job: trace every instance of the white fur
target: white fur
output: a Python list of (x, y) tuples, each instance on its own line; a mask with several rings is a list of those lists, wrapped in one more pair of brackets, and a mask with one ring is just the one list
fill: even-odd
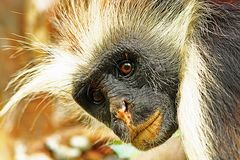
[(189, 57), (185, 69), (182, 82), (180, 88), (180, 99), (178, 111), (178, 115), (179, 125), (180, 129), (183, 134), (183, 141), (188, 157), (192, 160), (205, 160), (209, 159), (206, 150), (207, 150), (205, 145), (206, 139), (203, 135), (201, 128), (204, 126), (203, 111), (200, 109), (205, 105), (201, 98), (201, 93), (204, 93), (205, 89), (203, 86), (200, 76), (202, 73), (206, 73), (206, 69), (203, 62), (199, 56), (197, 47), (193, 43), (189, 48)]
[(19, 101), (30, 95), (42, 93), (48, 93), (52, 95), (56, 95), (60, 96), (63, 95), (67, 97), (71, 95), (72, 83), (73, 79), (72, 74), (77, 72), (78, 66), (85, 62), (83, 62), (77, 56), (67, 53), (63, 51), (54, 49), (55, 50), (50, 50), (47, 51), (52, 53), (43, 63), (36, 66), (27, 70), (22, 72), (19, 76), (14, 79), (12, 83), (18, 85), (18, 79), (25, 75), (26, 77), (21, 85), (18, 90), (11, 98), (1, 111), (0, 116), (2, 116), (8, 112), (11, 108), (17, 105)]
[[(181, 129), (183, 133), (184, 144), (187, 152), (191, 160), (208, 160), (208, 155), (206, 149), (202, 141), (205, 141), (201, 128), (204, 123), (201, 109), (201, 105), (204, 105), (201, 99), (200, 90), (204, 91), (204, 87), (199, 76), (202, 72), (206, 72), (206, 68), (198, 55), (198, 49), (192, 42), (191, 36), (194, 26), (193, 21), (197, 18), (196, 14), (201, 5), (197, 0), (189, 0), (183, 1), (186, 5), (185, 9), (181, 12), (177, 18), (170, 22), (168, 20), (171, 15), (171, 9), (163, 12), (168, 12), (159, 23), (156, 14), (160, 16), (163, 13), (155, 13), (149, 14), (147, 11), (152, 7), (148, 0), (139, 1), (127, 0), (124, 3), (123, 8), (119, 8), (121, 1), (111, 1), (95, 0), (89, 1), (89, 7), (87, 10), (83, 1), (79, 1), (69, 0), (68, 12), (62, 7), (58, 8), (58, 14), (61, 20), (56, 20), (55, 23), (60, 32), (59, 40), (59, 44), (52, 47), (45, 47), (46, 53), (50, 53), (40, 64), (23, 72), (13, 82), (18, 83), (19, 78), (24, 77), (18, 90), (11, 98), (0, 113), (0, 116), (2, 116), (27, 96), (37, 94), (43, 92), (61, 98), (65, 98), (73, 102), (71, 95), (73, 87), (73, 82), (77, 79), (76, 75), (87, 74), (88, 65), (99, 55), (95, 50), (105, 44), (104, 39), (111, 36), (110, 40), (114, 41), (119, 37), (109, 32), (112, 31), (118, 32), (118, 28), (125, 28), (124, 32), (120, 34), (125, 35), (131, 33), (146, 33), (147, 36), (143, 35), (142, 38), (151, 37), (156, 37), (156, 43), (162, 42), (162, 39), (177, 51), (181, 51), (180, 55), (181, 59), (186, 66), (182, 68), (181, 72), (183, 78), (181, 83), (180, 92), (180, 99), (178, 113), (178, 117)], [(176, 4), (182, 1), (183, 0), (176, 0)], [(135, 4), (136, 9), (132, 8)]]

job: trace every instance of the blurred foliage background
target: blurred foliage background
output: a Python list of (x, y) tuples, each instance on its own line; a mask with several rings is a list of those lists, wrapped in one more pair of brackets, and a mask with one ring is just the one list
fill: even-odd
[[(40, 40), (44, 42), (49, 41), (49, 36), (50, 26), (46, 18), (47, 17), (46, 6), (45, 10), (38, 5), (38, 1), (23, 0), (1, 0), (0, 7), (0, 53), (0, 96), (1, 108), (6, 102), (12, 93), (10, 89), (8, 92), (4, 90), (16, 71), (23, 67), (27, 64), (36, 56), (41, 53), (27, 52), (28, 51), (19, 52), (22, 44), (19, 43), (18, 40), (20, 41), (26, 38), (21, 37), (31, 38), (34, 34)], [(11, 123), (15, 124), (14, 120), (19, 118), (14, 116)], [(13, 131), (17, 135), (21, 135), (21, 132)]]

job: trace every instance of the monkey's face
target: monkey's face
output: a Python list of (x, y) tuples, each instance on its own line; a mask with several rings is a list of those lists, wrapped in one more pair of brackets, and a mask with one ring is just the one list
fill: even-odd
[(167, 140), (173, 133), (177, 129), (175, 101), (178, 84), (177, 73), (177, 67), (168, 67), (170, 64), (177, 63), (173, 66), (178, 66), (177, 61), (171, 60), (171, 62), (169, 57), (164, 59), (160, 56), (156, 56), (156, 52), (165, 51), (159, 48), (161, 47), (154, 48), (135, 39), (127, 39), (119, 41), (116, 46), (116, 44), (99, 52), (105, 52), (94, 59), (88, 68), (92, 68), (87, 73), (85, 77), (79, 80), (75, 85), (73, 95), (75, 101), (89, 113), (98, 120), (104, 123), (113, 130), (116, 135), (125, 142), (131, 142), (133, 145), (142, 150), (147, 150), (160, 144)]

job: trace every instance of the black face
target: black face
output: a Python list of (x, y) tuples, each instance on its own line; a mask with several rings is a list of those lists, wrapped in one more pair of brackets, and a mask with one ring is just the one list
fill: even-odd
[[(155, 47), (139, 42), (135, 40), (126, 40), (111, 48), (106, 48), (106, 51), (102, 51), (101, 57), (96, 57), (96, 60), (91, 64), (89, 73), (84, 80), (80, 80), (75, 86), (73, 96), (76, 102), (95, 118), (104, 123), (113, 130), (115, 134), (119, 136), (124, 142), (130, 142), (138, 148), (144, 150), (151, 148), (162, 143), (168, 139), (173, 133), (177, 129), (175, 100), (178, 87), (178, 57), (172, 57), (167, 53), (169, 49), (163, 49), (163, 47)], [(162, 56), (158, 55), (162, 52)]]

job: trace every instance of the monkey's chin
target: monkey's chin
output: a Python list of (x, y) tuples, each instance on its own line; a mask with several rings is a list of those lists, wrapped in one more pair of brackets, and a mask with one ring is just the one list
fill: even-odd
[(168, 136), (168, 137), (161, 138), (157, 138), (154, 140), (149, 140), (149, 138), (148, 137), (136, 139), (132, 142), (131, 142), (133, 146), (134, 146), (138, 149), (144, 151), (146, 151), (158, 146), (162, 144), (170, 138), (172, 136)]
[[(156, 111), (153, 115), (148, 118), (148, 120), (141, 124), (136, 125), (136, 126), (130, 123), (126, 123), (125, 125), (128, 129), (128, 134), (130, 143), (131, 143), (137, 148), (141, 150), (147, 150), (152, 148), (162, 143), (170, 137), (172, 135), (166, 137), (161, 135), (160, 131), (162, 124), (162, 119), (163, 121), (162, 114), (158, 111)], [(122, 133), (120, 136), (121, 137)]]
[(159, 112), (155, 112), (146, 122), (135, 127), (130, 127), (131, 143), (137, 148), (141, 150), (147, 150), (152, 148), (164, 142), (165, 141), (160, 138), (159, 140), (159, 134), (162, 123), (162, 114)]
[[(133, 125), (132, 123), (127, 123), (120, 120), (118, 121), (118, 125), (116, 125), (112, 128), (115, 134), (126, 143), (130, 143), (140, 150), (148, 150), (157, 146), (163, 143), (170, 138), (177, 128), (177, 126), (173, 124), (169, 127), (169, 123), (165, 124), (163, 122), (163, 115), (158, 111), (157, 111), (149, 117), (145, 122), (137, 125)], [(167, 128), (167, 129), (164, 133), (160, 131), (162, 127)], [(163, 125), (168, 125), (168, 127), (167, 127)], [(116, 127), (119, 126), (121, 127)]]

